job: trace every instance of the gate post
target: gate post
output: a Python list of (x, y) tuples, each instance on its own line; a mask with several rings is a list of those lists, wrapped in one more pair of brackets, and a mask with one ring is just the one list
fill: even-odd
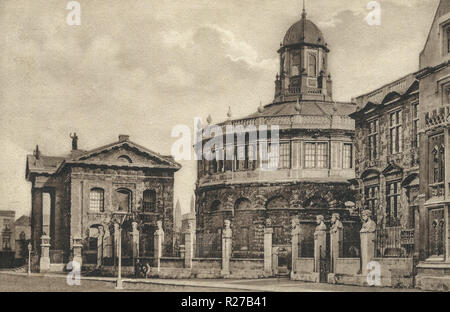
[(361, 266), (362, 264), (361, 272), (363, 276), (367, 276), (368, 272), (367, 265), (372, 261), (374, 257), (376, 232), (376, 223), (371, 219), (371, 215), (372, 215), (370, 210), (364, 210), (362, 213), (363, 224), (360, 231), (361, 247)]
[(273, 266), (272, 243), (273, 230), (271, 222), (271, 219), (267, 219), (266, 222), (266, 226), (264, 230), (264, 275), (267, 277), (273, 276), (274, 270)]
[(292, 245), (291, 250), (292, 250), (291, 257), (291, 278), (296, 272), (296, 261), (299, 256), (299, 242), (300, 226), (298, 217), (293, 217), (292, 221), (291, 240)]
[(162, 252), (164, 237), (164, 232), (162, 228), (162, 221), (157, 221), (157, 230), (155, 231), (154, 238), (154, 253), (155, 261), (158, 273), (159, 273), (160, 269), (160, 259), (162, 256)]
[(222, 234), (222, 269), (221, 274), (225, 277), (229, 275), (230, 273), (230, 261), (232, 254), (232, 233), (231, 226), (230, 228), (231, 223), (228, 219), (223, 222), (225, 227)]
[(82, 268), (82, 246), (83, 248), (82, 242), (82, 238), (78, 237), (74, 237), (73, 240), (73, 260), (71, 261), (78, 262), (80, 266), (80, 268)]
[(194, 256), (194, 238), (195, 232), (193, 226), (193, 222), (190, 220), (188, 224), (188, 229), (184, 232), (185, 238), (185, 243), (184, 248), (185, 246), (184, 257), (184, 267), (187, 268), (191, 269), (192, 267), (192, 260)]
[(97, 241), (97, 268), (99, 268), (102, 264), (104, 244), (104, 236), (105, 234), (103, 226), (100, 226), (98, 230), (99, 232), (98, 238)]
[(328, 275), (328, 283), (335, 284), (336, 282), (335, 273), (336, 275), (336, 267), (337, 259), (343, 256), (343, 225), (340, 219), (340, 215), (337, 213), (333, 213), (331, 220), (332, 223), (330, 231), (330, 257), (331, 269)]
[(41, 236), (41, 244), (40, 265), (40, 272), (48, 272), (50, 269), (50, 260), (49, 255), (50, 241), (50, 237), (45, 234)]
[(135, 259), (139, 257), (139, 238), (140, 234), (138, 229), (137, 226), (137, 222), (132, 222), (132, 230), (133, 254), (133, 259)]
[(320, 282), (321, 263), (326, 257), (326, 226), (324, 223), (324, 217), (321, 215), (317, 215), (316, 218), (317, 225), (314, 234), (314, 271), (313, 276), (314, 282)]

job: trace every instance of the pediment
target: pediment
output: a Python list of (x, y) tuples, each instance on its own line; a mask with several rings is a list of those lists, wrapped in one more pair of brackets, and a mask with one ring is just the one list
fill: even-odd
[(386, 176), (387, 175), (395, 174), (398, 173), (402, 173), (404, 169), (394, 163), (389, 163), (386, 168), (382, 171), (382, 174)]
[(99, 164), (112, 165), (122, 165), (126, 166), (141, 165), (152, 167), (162, 166), (167, 167), (180, 168), (180, 165), (175, 162), (172, 158), (161, 155), (136, 144), (130, 141), (125, 141), (112, 144), (89, 151), (77, 157), (74, 161)]

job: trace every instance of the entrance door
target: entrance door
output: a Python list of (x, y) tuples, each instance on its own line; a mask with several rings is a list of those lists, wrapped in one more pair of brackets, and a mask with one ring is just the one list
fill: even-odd
[(328, 281), (328, 275), (330, 272), (331, 261), (330, 248), (330, 235), (331, 234), (327, 233), (326, 238), (326, 243), (324, 247), (325, 250), (321, 250), (320, 253), (319, 262), (320, 282), (323, 283), (327, 283)]

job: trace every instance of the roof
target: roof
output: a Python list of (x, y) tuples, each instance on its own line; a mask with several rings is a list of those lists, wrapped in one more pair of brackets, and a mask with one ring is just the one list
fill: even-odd
[(15, 221), (15, 225), (18, 226), (31, 226), (31, 218), (28, 216), (24, 215)]
[[(127, 139), (102, 146), (89, 151), (79, 150), (72, 151), (71, 155), (63, 156), (46, 156), (39, 153), (39, 157), (37, 159), (35, 155), (27, 155), (26, 174), (26, 178), (29, 179), (31, 174), (46, 175), (51, 175), (56, 173), (64, 167), (68, 165), (75, 164), (111, 166), (135, 168), (153, 168), (177, 170), (181, 169), (181, 165), (174, 161), (173, 157), (161, 155), (131, 141)], [(157, 164), (141, 163), (127, 163), (120, 161), (114, 161), (96, 160), (88, 159), (94, 156), (111, 150), (125, 146), (138, 152), (145, 154), (148, 158), (156, 160)]]
[(356, 112), (350, 114), (350, 117), (354, 118), (373, 109), (378, 109), (397, 101), (414, 93), (419, 90), (419, 84), (416, 76), (420, 72), (414, 72), (374, 90), (368, 93), (359, 96), (355, 98), (356, 104)]
[(326, 46), (326, 43), (322, 32), (313, 22), (309, 20), (305, 17), (300, 20), (292, 25), (288, 30), (285, 36), (283, 41), (283, 45), (286, 46), (298, 44), (308, 44)]
[(299, 101), (300, 108), (299, 112), (296, 107), (298, 102), (294, 101), (289, 101), (291, 102), (276, 103), (265, 106), (261, 113), (258, 111), (244, 118), (249, 118), (267, 116), (279, 116), (294, 115), (317, 116), (328, 116), (332, 115), (343, 116), (347, 116), (355, 111), (355, 106), (353, 103), (349, 103), (314, 101)]

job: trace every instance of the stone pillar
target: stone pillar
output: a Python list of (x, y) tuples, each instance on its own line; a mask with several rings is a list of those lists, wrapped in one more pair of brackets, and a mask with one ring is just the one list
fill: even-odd
[(363, 224), (360, 232), (361, 248), (361, 272), (363, 276), (367, 276), (368, 271), (367, 266), (374, 258), (375, 247), (376, 231), (376, 224), (371, 218), (371, 210), (364, 210), (362, 213)]
[(41, 246), (40, 265), (40, 271), (41, 273), (50, 271), (50, 259), (49, 255), (50, 243), (50, 238), (48, 235), (44, 235), (42, 236), (41, 237)]
[(82, 265), (82, 249), (83, 245), (82, 242), (82, 238), (78, 237), (74, 237), (73, 240), (73, 257), (72, 261), (80, 263), (79, 264), (81, 269)]
[(187, 268), (191, 269), (192, 267), (192, 260), (194, 257), (194, 246), (195, 234), (195, 230), (193, 226), (193, 222), (190, 220), (188, 224), (188, 228), (184, 233), (185, 237), (184, 254), (185, 263), (184, 261), (185, 268)]
[(297, 270), (296, 265), (296, 261), (299, 256), (300, 251), (299, 248), (299, 238), (300, 230), (299, 219), (295, 216), (292, 220), (291, 241), (292, 245), (291, 249), (292, 251), (291, 258), (292, 262), (291, 267), (291, 275), (295, 274)]
[(273, 228), (271, 227), (271, 223), (270, 219), (266, 219), (266, 226), (264, 230), (264, 275), (267, 276), (273, 276), (274, 272), (274, 264), (272, 252), (272, 244)]
[(317, 216), (318, 225), (315, 230), (314, 235), (314, 260), (315, 266), (314, 264), (315, 281), (318, 282), (320, 281), (320, 261), (326, 258), (326, 226), (323, 220), (324, 220), (323, 216)]
[(328, 283), (336, 284), (335, 276), (336, 272), (336, 267), (337, 259), (343, 256), (343, 224), (341, 223), (339, 214), (336, 213), (332, 215), (332, 225), (330, 231), (330, 262), (331, 266), (329, 275), (328, 276)]
[(230, 273), (230, 261), (232, 254), (232, 236), (231, 223), (229, 220), (225, 220), (224, 223), (224, 229), (222, 233), (222, 270), (221, 272), (222, 276), (228, 276)]
[(159, 272), (160, 268), (160, 260), (162, 256), (162, 252), (164, 236), (164, 232), (162, 228), (162, 221), (157, 221), (157, 229), (154, 234), (154, 255), (158, 272)]
[(118, 265), (117, 264), (118, 257), (119, 241), (120, 230), (120, 226), (118, 223), (114, 223), (114, 236), (113, 241), (114, 245), (112, 246), (114, 247), (113, 250), (114, 266)]
[(99, 232), (99, 233), (97, 241), (97, 267), (100, 267), (102, 264), (104, 245), (104, 236), (105, 234), (103, 226), (102, 226), (98, 228)]
[(137, 228), (137, 222), (132, 222), (132, 233), (133, 251), (133, 258), (138, 258), (139, 256), (139, 232)]

